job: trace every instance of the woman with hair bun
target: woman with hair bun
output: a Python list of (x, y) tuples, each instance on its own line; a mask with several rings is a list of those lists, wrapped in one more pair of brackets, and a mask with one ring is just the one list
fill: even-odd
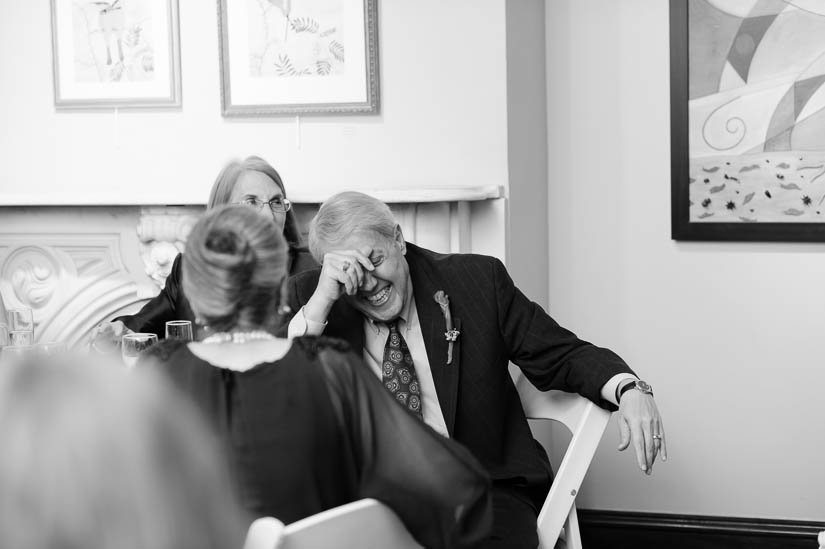
[(490, 525), (489, 482), (484, 471), (466, 449), (435, 432), (397, 403), (355, 354), (342, 341), (308, 336), (291, 340), (276, 337), (272, 312), (279, 304), (281, 282), (287, 274), (287, 245), (281, 233), (247, 207), (227, 206), (208, 212), (192, 229), (183, 261), (183, 287), (198, 318), (210, 327), (210, 335), (198, 342), (162, 341), (139, 365), (160, 370), (193, 399), (225, 444), (244, 507), (254, 516), (272, 516), (286, 523), (368, 496), (382, 501), (394, 510), (416, 539), (427, 547), (455, 547), (482, 539)]
[[(288, 246), (286, 269), (292, 275), (317, 267), (316, 263), (303, 244), (295, 215), (287, 198), (284, 184), (279, 174), (269, 163), (257, 156), (250, 156), (242, 161), (234, 160), (226, 164), (217, 177), (212, 187), (207, 205), (207, 211), (226, 204), (241, 204), (249, 207), (263, 218), (273, 222), (278, 231), (282, 232)], [(134, 315), (121, 316), (99, 326), (92, 333), (90, 341), (99, 345), (114, 344), (127, 332), (148, 332), (157, 334), (160, 339), (165, 338), (165, 322), (172, 320), (196, 320), (189, 303), (188, 295), (182, 288), (182, 253), (175, 260), (161, 292)]]

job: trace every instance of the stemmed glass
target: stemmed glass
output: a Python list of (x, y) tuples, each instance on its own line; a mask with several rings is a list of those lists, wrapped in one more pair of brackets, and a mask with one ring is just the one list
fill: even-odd
[(121, 347), (122, 358), (125, 365), (131, 368), (136, 364), (142, 351), (157, 343), (158, 339), (157, 335), (153, 333), (131, 333), (123, 336)]
[(17, 346), (21, 347), (25, 346), (29, 346), (33, 344), (33, 332), (29, 330), (13, 330), (9, 332), (10, 346)]
[(187, 342), (193, 341), (192, 321), (184, 320), (175, 320), (173, 321), (167, 321), (165, 325), (165, 335), (166, 339), (175, 339)]
[(11, 338), (11, 344), (19, 346), (28, 345), (32, 344), (34, 337), (34, 326), (32, 310), (27, 308), (22, 308), (18, 309), (8, 309), (8, 327)]

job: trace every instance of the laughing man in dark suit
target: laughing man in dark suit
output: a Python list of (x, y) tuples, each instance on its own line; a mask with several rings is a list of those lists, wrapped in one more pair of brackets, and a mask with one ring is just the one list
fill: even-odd
[(483, 547), (537, 547), (536, 517), (553, 475), (546, 455), (532, 436), (507, 367), (513, 361), (538, 389), (576, 392), (607, 409), (619, 411), (620, 449), (634, 446), (639, 467), (649, 475), (658, 452), (666, 459), (663, 424), (648, 384), (639, 381), (624, 361), (612, 351), (584, 342), (554, 321), (543, 309), (517, 289), (502, 263), (495, 258), (471, 254), (438, 254), (406, 242), (399, 226), (386, 204), (362, 193), (344, 192), (325, 201), (310, 226), (310, 250), (323, 267), (290, 279), (289, 300), (295, 314), (289, 325), (290, 336), (322, 333), (347, 340), (356, 349), (361, 349), (366, 363), (400, 402), (437, 431), (465, 445), (486, 466), (494, 483), (495, 528)]

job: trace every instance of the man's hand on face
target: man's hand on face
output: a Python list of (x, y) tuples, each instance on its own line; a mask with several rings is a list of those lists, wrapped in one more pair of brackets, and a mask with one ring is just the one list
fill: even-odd
[(625, 450), (632, 443), (640, 469), (648, 475), (652, 473), (652, 467), (657, 455), (661, 453), (663, 462), (667, 460), (667, 450), (664, 430), (662, 420), (652, 395), (635, 390), (629, 390), (621, 397), (618, 414), (618, 423), (621, 439), (618, 447), (620, 451)]
[(343, 295), (355, 295), (363, 283), (366, 272), (374, 271), (374, 267), (368, 256), (357, 250), (338, 250), (326, 253), (323, 258), (321, 273), (318, 284), (314, 293), (304, 308), (305, 316), (310, 319), (320, 322), (325, 321), (331, 307)]

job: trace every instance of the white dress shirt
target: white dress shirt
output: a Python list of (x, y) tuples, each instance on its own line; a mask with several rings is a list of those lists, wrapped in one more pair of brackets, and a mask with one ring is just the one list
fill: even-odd
[[(430, 366), (414, 300), (411, 294), (406, 301), (404, 309), (399, 317), (398, 326), (399, 331), (406, 342), (411, 355), (421, 390), (422, 414), (424, 422), (445, 437), (450, 437), (440, 405), (432, 373)], [(375, 322), (365, 317), (363, 323), (365, 341), (363, 352), (363, 359), (379, 380), (382, 380), (382, 367), (384, 351), (390, 329), (383, 322)], [(292, 338), (304, 335), (322, 335), (327, 323), (320, 323), (305, 318), (303, 306), (290, 322), (288, 329), (288, 337)]]
[[(449, 435), (440, 405), (430, 366), (414, 300), (410, 299), (407, 303), (406, 309), (399, 318), (398, 325), (399, 331), (406, 342), (412, 357), (421, 392), (422, 412), (424, 421), (443, 436), (449, 437)], [(365, 318), (364, 323), (365, 346), (363, 355), (366, 363), (379, 379), (382, 379), (382, 368), (385, 345), (389, 334), (389, 329), (384, 323), (376, 322)]]

